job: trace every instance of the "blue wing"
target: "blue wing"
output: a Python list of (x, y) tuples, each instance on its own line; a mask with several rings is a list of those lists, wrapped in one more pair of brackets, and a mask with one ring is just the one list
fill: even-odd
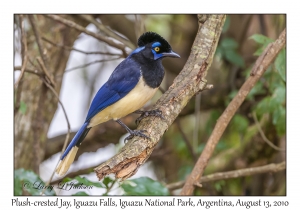
[(141, 75), (140, 70), (140, 66), (129, 56), (123, 61), (118, 65), (108, 80), (99, 90), (95, 96), (92, 102), (89, 110), (87, 115), (86, 122), (88, 122), (92, 118), (98, 113), (107, 107), (118, 101), (126, 95), (135, 87), (139, 80)]

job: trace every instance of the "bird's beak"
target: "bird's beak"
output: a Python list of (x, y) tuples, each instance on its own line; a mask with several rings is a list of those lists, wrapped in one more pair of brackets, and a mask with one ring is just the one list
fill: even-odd
[(171, 57), (180, 58), (180, 55), (179, 55), (173, 51), (171, 50), (170, 52), (166, 53), (162, 53), (163, 57)]

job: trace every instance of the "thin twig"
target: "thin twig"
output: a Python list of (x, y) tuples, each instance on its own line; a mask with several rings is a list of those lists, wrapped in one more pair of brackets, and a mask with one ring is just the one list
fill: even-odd
[(43, 46), (41, 40), (39, 33), (37, 29), (35, 20), (33, 16), (34, 15), (28, 15), (29, 20), (31, 24), (32, 28), (33, 29), (36, 40), (38, 47), (40, 55), (43, 61), (44, 65), (48, 70), (47, 59), (45, 55)]
[[(213, 181), (222, 180), (228, 179), (241, 177), (270, 172), (274, 173), (286, 169), (286, 162), (284, 161), (278, 164), (274, 164), (274, 163), (263, 166), (249, 168), (236, 170), (225, 172), (216, 173), (208, 175), (201, 177), (200, 181), (199, 183), (195, 183), (196, 186), (200, 186), (198, 185), (201, 184)], [(182, 188), (185, 182), (186, 181), (179, 181), (181, 182), (172, 183), (167, 185), (166, 187), (171, 191)]]
[[(45, 85), (53, 92), (62, 108), (63, 112), (64, 113), (67, 124), (68, 129), (66, 137), (63, 148), (62, 147), (61, 156), (60, 156), (61, 158), (64, 151), (65, 150), (69, 139), (70, 131), (70, 125), (68, 117), (65, 109), (63, 104), (62, 103), (59, 98), (59, 96), (53, 87), (43, 78), (44, 79), (42, 79)], [(51, 182), (55, 173), (55, 170), (59, 162), (59, 159), (58, 161), (55, 168), (52, 173), (50, 179), (49, 177), (49, 181), (46, 183), (46, 187), (47, 185), (48, 187)], [(46, 189), (45, 187), (41, 193), (41, 195), (43, 195)]]
[(111, 46), (121, 50), (123, 52), (124, 56), (125, 57), (127, 57), (129, 55), (126, 51), (126, 45), (122, 43), (118, 43), (113, 40), (99, 34), (94, 33), (79, 25), (74, 22), (61, 17), (57, 15), (53, 15), (47, 14), (49, 15), (45, 15), (45, 16), (61, 23), (75, 29), (93, 37), (101, 41), (106, 43)]
[(88, 66), (94, 64), (102, 62), (111, 61), (113, 61), (121, 58), (121, 56), (119, 57), (109, 59), (105, 59), (97, 60), (84, 64), (79, 66), (73, 67), (64, 71), (66, 72), (64, 73), (68, 72), (78, 69), (80, 69)]
[(280, 151), (285, 152), (286, 150), (282, 148), (278, 147), (275, 145), (269, 140), (268, 139), (265, 135), (257, 118), (255, 110), (254, 112), (253, 110), (252, 115), (254, 120), (260, 134), (262, 138), (269, 146), (278, 151)]
[[(26, 67), (24, 71), (29, 73), (34, 74), (38, 76), (42, 76), (45, 74), (40, 73), (36, 68), (36, 70)], [(15, 66), (14, 69), (14, 71), (20, 71), (22, 68), (22, 66)]]
[(24, 28), (24, 24), (23, 15), (21, 15), (19, 16), (20, 20), (21, 36), (22, 52), (22, 61), (21, 72), (18, 79), (15, 84), (14, 87), (17, 88), (19, 83), (21, 80), (24, 74), (24, 70), (25, 71), (28, 59), (27, 52), (27, 42), (26, 33)]
[(108, 195), (108, 194), (113, 187), (117, 180), (116, 177), (111, 183), (111, 185), (107, 188), (105, 193), (102, 195)]
[(286, 30), (283, 30), (278, 39), (267, 47), (257, 60), (251, 72), (251, 76), (245, 82), (237, 94), (227, 107), (221, 116), (218, 120), (211, 135), (208, 140), (206, 145), (197, 162), (194, 167), (181, 192), (181, 195), (192, 195), (195, 188), (194, 183), (199, 181), (205, 169), (212, 154), (222, 135), (229, 123), (232, 118), (250, 91), (261, 77), (268, 67), (272, 62), (278, 54), (281, 49), (285, 46), (286, 40)]
[(119, 41), (119, 42), (123, 43), (128, 47), (132, 49), (136, 48), (135, 47), (135, 45), (130, 41), (129, 40), (117, 35), (116, 33), (108, 29), (107, 27), (100, 23), (96, 20), (90, 15), (81, 15), (79, 16), (86, 20), (94, 24), (99, 30), (103, 32), (108, 36)]
[(42, 37), (42, 40), (47, 42), (55, 46), (60, 47), (66, 50), (73, 51), (74, 51), (88, 55), (95, 54), (110, 55), (123, 56), (122, 54), (111, 53), (107, 52), (93, 51), (94, 52), (80, 50), (72, 47), (67, 46), (60, 44), (55, 43), (52, 41), (44, 37)]
[(183, 130), (181, 126), (179, 118), (176, 120), (176, 124), (180, 132), (187, 147), (191, 154), (194, 161), (195, 163), (197, 160), (197, 156), (191, 144)]
[(48, 71), (43, 61), (40, 57), (37, 57), (37, 60), (41, 68), (46, 76), (46, 79), (49, 80), (50, 84), (55, 87), (55, 83), (52, 77)]

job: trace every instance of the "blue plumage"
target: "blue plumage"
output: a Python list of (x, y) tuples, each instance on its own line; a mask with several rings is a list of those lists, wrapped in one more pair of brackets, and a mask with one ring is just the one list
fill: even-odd
[(88, 121), (98, 113), (110, 105), (116, 102), (122, 98), (126, 95), (135, 87), (139, 80), (141, 75), (138, 64), (129, 56), (124, 61), (119, 64), (113, 72), (109, 79), (100, 89), (95, 96), (91, 104), (86, 120), (86, 122)]
[(82, 138), (85, 133), (87, 129), (88, 122), (85, 122), (76, 134), (66, 149), (61, 158), (61, 160), (65, 158), (65, 157), (70, 151), (78, 142), (78, 140)]
[(138, 130), (132, 131), (118, 119), (138, 109), (139, 109), (152, 97), (158, 88), (162, 81), (164, 76), (164, 70), (162, 64), (161, 58), (166, 57), (179, 57), (179, 55), (173, 52), (168, 42), (159, 35), (153, 32), (146, 32), (139, 38), (138, 43), (139, 47), (133, 51), (130, 55), (119, 64), (113, 72), (106, 83), (102, 86), (96, 94), (92, 102), (84, 123), (72, 140), (64, 152), (58, 165), (56, 171), (60, 175), (65, 174), (74, 160), (79, 146), (91, 128), (92, 127), (100, 123), (113, 119), (117, 121), (121, 125), (130, 133), (130, 138), (135, 135), (148, 138), (143, 132)]

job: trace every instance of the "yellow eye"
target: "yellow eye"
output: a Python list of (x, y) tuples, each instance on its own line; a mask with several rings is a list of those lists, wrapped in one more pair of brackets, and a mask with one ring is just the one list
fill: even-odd
[(155, 47), (154, 49), (157, 53), (158, 51), (159, 53), (160, 49), (159, 47)]

